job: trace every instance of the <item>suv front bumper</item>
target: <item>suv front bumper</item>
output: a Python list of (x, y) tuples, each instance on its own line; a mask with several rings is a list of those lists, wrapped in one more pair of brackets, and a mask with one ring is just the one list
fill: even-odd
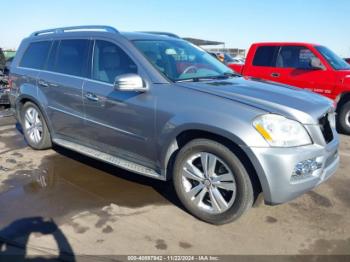
[[(262, 187), (265, 201), (265, 203), (273, 205), (283, 203), (291, 200), (314, 188), (326, 180), (335, 173), (339, 163), (338, 146), (339, 148), (339, 138), (337, 134), (330, 143), (324, 146), (318, 144), (314, 144), (300, 147), (288, 148), (243, 148), (249, 155), (253, 156), (253, 163), (256, 168)], [(320, 163), (320, 167), (308, 176), (293, 179), (292, 176), (298, 163), (314, 158)]]

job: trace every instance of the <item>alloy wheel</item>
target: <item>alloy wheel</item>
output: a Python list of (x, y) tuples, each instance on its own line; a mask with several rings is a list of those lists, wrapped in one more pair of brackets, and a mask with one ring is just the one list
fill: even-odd
[(33, 143), (38, 144), (39, 144), (42, 139), (43, 131), (43, 127), (41, 119), (39, 114), (37, 110), (33, 107), (29, 107), (26, 111), (24, 117), (24, 121), (25, 133), (26, 131), (28, 137)]
[(223, 213), (231, 207), (236, 198), (236, 182), (233, 173), (225, 162), (217, 156), (211, 153), (203, 152), (199, 152), (187, 158), (182, 167), (182, 185), (185, 192), (185, 197), (187, 198), (200, 209), (210, 213), (217, 214)]

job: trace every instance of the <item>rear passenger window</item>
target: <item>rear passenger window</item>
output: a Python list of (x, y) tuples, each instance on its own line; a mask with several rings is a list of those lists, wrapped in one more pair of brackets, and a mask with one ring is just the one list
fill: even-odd
[(89, 40), (62, 40), (60, 43), (58, 48), (56, 62), (54, 67), (54, 71), (61, 73), (66, 74), (85, 77), (87, 74), (87, 65), (89, 44)]
[(99, 40), (98, 39), (95, 43), (93, 58), (93, 67), (92, 78), (99, 81), (110, 83), (114, 83), (116, 77), (123, 74), (133, 73), (137, 73), (137, 67), (135, 63), (131, 59), (121, 48), (114, 44), (110, 42)]
[(257, 48), (253, 62), (253, 65), (256, 66), (274, 67), (275, 65), (275, 60), (279, 47), (280, 46), (262, 46)]
[(50, 41), (44, 41), (42, 42), (35, 42), (30, 44), (28, 48), (25, 52), (22, 59), (21, 58), (20, 67), (22, 67), (36, 69), (43, 69), (44, 66), (50, 49), (51, 43)]

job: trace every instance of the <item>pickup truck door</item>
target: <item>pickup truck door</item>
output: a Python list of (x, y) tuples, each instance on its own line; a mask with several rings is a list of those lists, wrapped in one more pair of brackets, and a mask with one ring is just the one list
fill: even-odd
[(331, 97), (336, 81), (336, 75), (332, 70), (324, 69), (316, 69), (312, 68), (310, 62), (312, 57), (318, 57), (322, 62), (322, 59), (314, 52), (307, 47), (303, 46), (282, 46), (280, 49), (276, 59), (276, 66), (273, 72), (274, 81), (306, 89), (327, 96)]
[(151, 89), (146, 92), (126, 91), (119, 91), (114, 88), (114, 81), (116, 76), (131, 73), (137, 73), (142, 76), (140, 68), (121, 47), (120, 43), (101, 40), (96, 40), (93, 47), (91, 78), (86, 80), (83, 86), (83, 97), (85, 112), (85, 122), (84, 129), (90, 140), (90, 146), (98, 150), (142, 165), (151, 168), (155, 168), (155, 148), (154, 143), (155, 99)]
[(276, 70), (275, 66), (276, 62), (276, 57), (278, 53), (280, 46), (257, 46), (254, 53), (254, 50), (250, 51), (253, 55), (248, 54), (248, 58), (243, 69), (243, 75), (245, 76), (263, 79), (265, 80), (276, 81)]

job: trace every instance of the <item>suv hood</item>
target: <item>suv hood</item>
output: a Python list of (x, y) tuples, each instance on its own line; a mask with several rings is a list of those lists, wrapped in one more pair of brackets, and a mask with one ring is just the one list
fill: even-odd
[(258, 79), (249, 79), (241, 77), (224, 80), (217, 80), (202, 82), (182, 82), (177, 84), (201, 92), (209, 93), (213, 95), (249, 105), (267, 112), (279, 114), (289, 118), (297, 120), (304, 124), (318, 124), (318, 119), (326, 113), (332, 106), (332, 100), (308, 91), (293, 87), (279, 84)]

